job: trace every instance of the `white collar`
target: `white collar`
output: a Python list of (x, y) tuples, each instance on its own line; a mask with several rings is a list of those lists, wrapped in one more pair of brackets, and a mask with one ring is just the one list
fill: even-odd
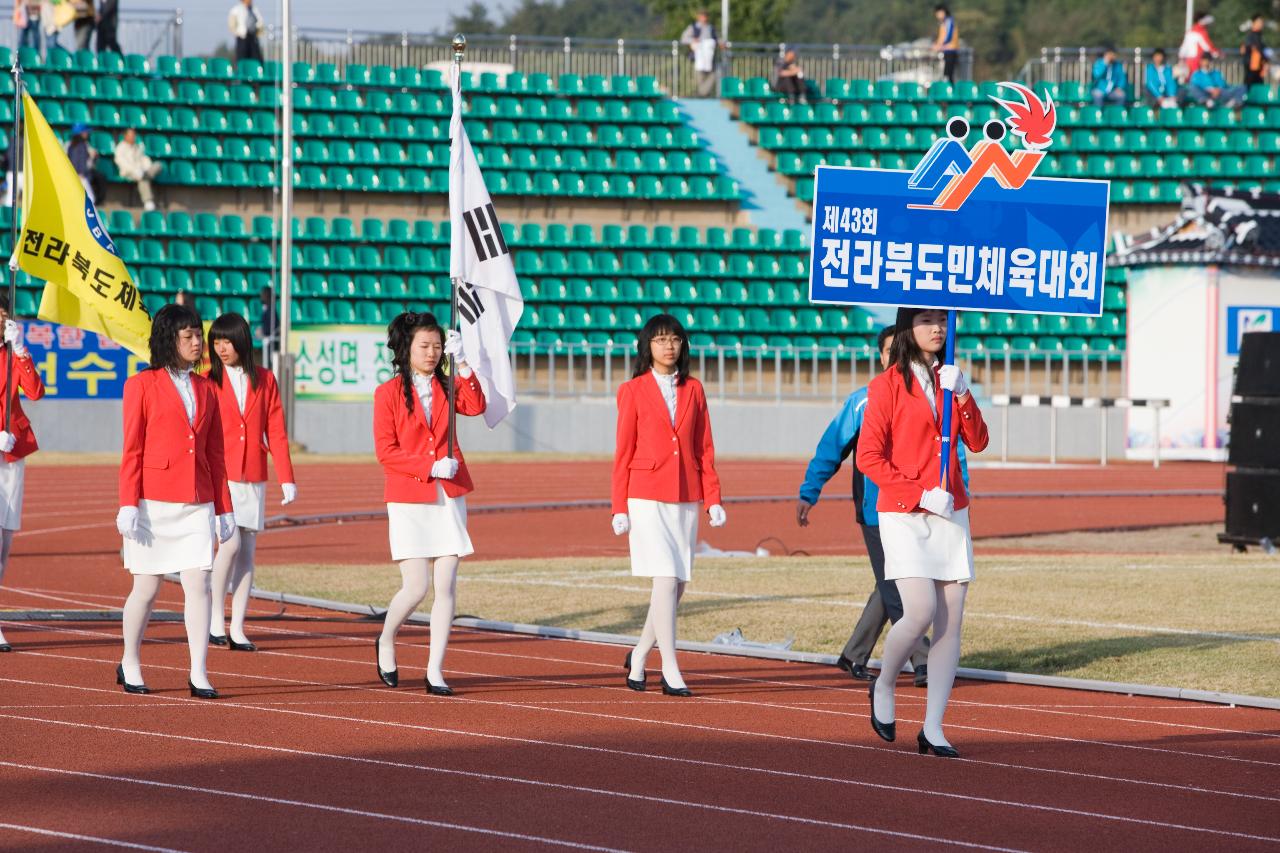
[(663, 374), (651, 367), (651, 373), (660, 381), (674, 386), (678, 378), (678, 372), (674, 372), (670, 374)]

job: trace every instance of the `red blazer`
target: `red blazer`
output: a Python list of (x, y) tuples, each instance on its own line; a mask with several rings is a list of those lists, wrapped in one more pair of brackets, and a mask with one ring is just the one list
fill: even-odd
[(12, 406), (9, 430), (15, 437), (15, 445), (11, 452), (3, 454), (7, 462), (13, 462), (26, 457), (38, 449), (36, 439), (28, 418), (22, 408), (19, 396), (20, 388), (30, 400), (39, 400), (44, 396), (45, 388), (30, 354), (20, 358), (12, 357), (6, 347), (0, 359), (0, 389), (4, 385), (10, 364), (14, 365), (14, 377), (8, 401), (3, 399), (4, 395), (0, 392), (0, 428), (3, 428), (4, 414), (8, 405)]
[[(912, 512), (918, 510), (923, 490), (940, 486), (941, 458), (941, 427), (916, 380), (908, 394), (901, 372), (894, 366), (873, 379), (868, 388), (868, 399), (857, 448), (856, 467), (879, 486), (878, 512)], [(989, 440), (988, 430), (974, 398), (971, 393), (963, 402), (955, 401), (951, 426), (952, 446), (959, 436), (970, 450), (978, 453), (987, 447)], [(970, 502), (962, 478), (957, 453), (952, 452), (947, 483), (957, 509), (964, 509)], [(943, 392), (935, 379), (937, 412), (943, 412)]]
[(668, 502), (702, 501), (707, 507), (721, 503), (720, 483), (714, 465), (714, 446), (704, 390), (698, 380), (690, 377), (677, 387), (676, 423), (673, 428), (665, 401), (653, 375), (647, 373), (620, 385), (617, 396), (618, 411), (616, 447), (612, 481), (612, 510), (614, 514), (626, 513), (628, 497)]
[(137, 506), (140, 499), (199, 504), (213, 502), (217, 515), (232, 511), (226, 473), (218, 401), (214, 386), (204, 377), (193, 373), (192, 380), (196, 406), (194, 426), (188, 422), (183, 402), (170, 376), (164, 369), (147, 369), (126, 380), (123, 397), (123, 448), (119, 483), (121, 506)]
[(295, 483), (283, 413), (277, 381), (272, 373), (264, 368), (257, 367), (258, 385), (256, 391), (250, 383), (246, 388), (245, 411), (241, 414), (232, 384), (224, 369), (222, 385), (211, 383), (218, 395), (228, 480), (238, 482), (254, 483), (267, 481), (267, 453), (269, 448), (280, 483)]
[[(401, 377), (397, 375), (381, 385), (375, 390), (373, 430), (376, 455), (385, 472), (384, 501), (401, 503), (434, 503), (437, 498), (436, 479), (429, 476), (433, 463), (448, 456), (448, 396), (440, 381), (433, 376), (432, 425), (428, 427), (421, 402), (416, 396), (412, 413), (406, 410)], [(487, 405), (485, 398), (474, 372), (468, 378), (459, 377), (456, 390), (456, 406), (459, 414), (471, 416), (483, 414)], [(456, 498), (471, 492), (474, 487), (463, 455), (455, 437), (454, 456), (460, 464), (454, 479), (439, 481), (447, 495)]]

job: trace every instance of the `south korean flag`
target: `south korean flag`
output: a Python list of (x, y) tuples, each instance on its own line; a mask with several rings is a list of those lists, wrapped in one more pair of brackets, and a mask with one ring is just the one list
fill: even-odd
[(452, 78), (453, 110), (450, 128), (451, 146), (449, 196), (451, 220), (451, 245), (450, 274), (458, 283), (458, 317), (465, 354), (485, 393), (487, 404), (484, 419), (491, 429), (501, 422), (516, 405), (515, 383), (508, 349), (510, 340), (523, 312), (524, 303), (511, 256), (463, 124), (459, 72), (455, 64)]

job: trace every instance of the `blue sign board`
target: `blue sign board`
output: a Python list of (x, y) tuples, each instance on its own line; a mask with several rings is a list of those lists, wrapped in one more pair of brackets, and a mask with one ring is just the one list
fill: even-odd
[(1280, 331), (1280, 307), (1266, 306), (1228, 306), (1227, 314), (1226, 353), (1234, 357), (1239, 355), (1243, 335), (1252, 332), (1271, 332)]
[(906, 306), (964, 310), (1099, 316), (1102, 312), (1109, 184), (1104, 181), (1025, 177), (1019, 189), (1006, 189), (995, 176), (980, 177), (957, 199), (938, 194), (937, 186), (944, 177), (958, 184), (963, 177), (959, 169), (934, 169), (940, 174), (929, 188), (919, 185), (934, 156), (932, 149), (915, 172), (819, 166), (816, 173), (809, 300), (816, 303)]
[(106, 337), (73, 327), (36, 320), (19, 321), (23, 329), (24, 340), (46, 389), (46, 399), (121, 399), (126, 378), (146, 367), (146, 362)]

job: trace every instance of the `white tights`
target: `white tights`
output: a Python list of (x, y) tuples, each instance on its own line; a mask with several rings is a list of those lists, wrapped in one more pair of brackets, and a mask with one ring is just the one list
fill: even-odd
[(676, 654), (676, 621), (678, 604), (687, 583), (672, 577), (654, 577), (649, 610), (639, 641), (633, 651), (630, 678), (635, 681), (644, 679), (646, 657), (656, 644), (660, 650), (663, 676), (670, 686), (677, 689), (686, 687), (679, 669)]
[(401, 561), (402, 587), (389, 603), (378, 645), (379, 667), (388, 672), (396, 670), (395, 640), (397, 633), (403, 623), (420, 605), (430, 591), (434, 574), (435, 595), (431, 611), (430, 650), (426, 674), (429, 681), (436, 686), (446, 686), (442, 666), (448, 643), (449, 634), (455, 611), (455, 592), (459, 558), (455, 556), (444, 556), (429, 560), (424, 558)]
[(249, 643), (244, 626), (252, 585), (256, 544), (256, 532), (245, 528), (237, 527), (231, 538), (219, 546), (214, 562), (212, 576), (212, 604), (209, 634), (219, 636), (226, 634), (224, 622), (224, 600), (229, 587), (232, 596), (230, 638), (237, 643)]
[[(184, 618), (190, 654), (190, 681), (197, 688), (210, 689), (206, 666), (210, 602), (209, 571), (204, 569), (191, 569), (180, 572), (180, 577), (184, 595)], [(126, 600), (123, 611), (123, 629), (124, 653), (121, 661), (127, 682), (134, 684), (143, 683), (140, 660), (140, 648), (154, 602), (163, 582), (163, 575), (133, 575), (133, 589)]]
[[(2, 582), (5, 570), (8, 564), (13, 538), (15, 531), (6, 529), (0, 530), (0, 582)], [(6, 642), (2, 631), (0, 631), (0, 645)]]
[(875, 716), (882, 723), (895, 721), (894, 687), (897, 676), (919, 640), (932, 624), (933, 638), (928, 657), (928, 673), (927, 704), (923, 728), (926, 738), (935, 745), (950, 745), (942, 732), (942, 720), (956, 674), (960, 652), (960, 638), (967, 583), (935, 581), (927, 578), (901, 578), (896, 581), (903, 603), (903, 616), (890, 630), (885, 640), (881, 676), (876, 682), (874, 700)]

